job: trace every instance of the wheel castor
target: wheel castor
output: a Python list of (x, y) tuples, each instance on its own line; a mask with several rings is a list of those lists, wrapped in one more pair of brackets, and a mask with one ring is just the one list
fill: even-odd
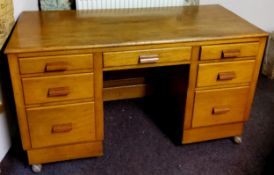
[(42, 170), (42, 165), (40, 164), (33, 164), (32, 167), (32, 171), (35, 173), (40, 173)]
[(242, 137), (238, 136), (234, 136), (233, 139), (236, 144), (241, 144), (242, 142)]

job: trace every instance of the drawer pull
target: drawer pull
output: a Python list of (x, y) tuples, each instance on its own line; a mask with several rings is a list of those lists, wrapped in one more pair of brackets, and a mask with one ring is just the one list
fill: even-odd
[(143, 55), (139, 56), (139, 62), (140, 64), (144, 64), (155, 63), (159, 61), (159, 56), (155, 54), (156, 55)]
[(52, 128), (52, 132), (53, 134), (57, 133), (61, 133), (70, 132), (72, 129), (72, 123), (66, 123), (68, 124), (63, 124), (53, 125)]
[(222, 114), (226, 113), (230, 111), (230, 108), (226, 107), (214, 107), (212, 111), (212, 114), (216, 115), (221, 114)]
[(239, 49), (236, 49), (232, 50), (223, 50), (222, 53), (222, 57), (224, 58), (228, 58), (239, 57), (240, 55), (240, 50)]
[(220, 72), (219, 74), (218, 72), (217, 80), (221, 81), (224, 80), (231, 80), (236, 78), (236, 73), (234, 72)]
[(45, 68), (45, 72), (49, 72), (62, 71), (66, 71), (68, 68), (68, 63), (64, 62), (54, 62), (50, 63), (47, 63)]
[(63, 96), (67, 96), (70, 92), (69, 87), (58, 87), (56, 88), (49, 88), (48, 91), (48, 97), (54, 97)]

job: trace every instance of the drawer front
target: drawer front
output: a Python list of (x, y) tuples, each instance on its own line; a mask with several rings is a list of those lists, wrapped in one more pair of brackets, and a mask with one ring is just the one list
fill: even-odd
[(23, 85), (23, 89), (26, 105), (31, 104), (51, 102), (77, 99), (86, 98), (94, 98), (94, 87), (93, 83), (94, 79), (93, 73), (84, 73), (82, 74), (77, 74), (57, 76), (40, 77), (26, 78), (22, 78)]
[(223, 85), (239, 83), (247, 83), (251, 81), (253, 73), (253, 69), (255, 64), (255, 60), (250, 60), (246, 61), (224, 62), (219, 63), (215, 63), (199, 64), (198, 76), (197, 81), (197, 87), (209, 86), (218, 85)]
[(208, 60), (221, 59), (230, 58), (249, 57), (254, 57), (257, 55), (259, 48), (259, 43), (255, 42), (254, 43), (250, 43), (232, 44), (217, 45), (207, 46), (202, 46), (201, 57), (200, 59), (203, 60)]
[(156, 49), (146, 50), (132, 51), (116, 52), (112, 52), (104, 53), (104, 67), (108, 67), (127, 66), (134, 66), (148, 64), (163, 64), (183, 62), (191, 59), (191, 47), (177, 47), (175, 48)]
[(59, 72), (84, 69), (92, 69), (93, 67), (93, 55), (91, 54), (86, 54), (82, 55), (77, 55), (57, 56), (37, 57), (29, 58), (25, 58), (19, 59), (20, 73), (23, 74), (38, 73)]
[(31, 140), (32, 148), (37, 148), (56, 145), (76, 143), (86, 141), (91, 141), (95, 140), (95, 126), (94, 107), (94, 103), (89, 102), (85, 103), (55, 106), (34, 108), (26, 109), (28, 121)]
[(244, 113), (247, 101), (249, 89), (248, 87), (241, 87), (237, 88), (231, 88), (225, 89), (211, 90), (197, 91), (195, 94), (194, 110), (193, 117), (193, 124), (192, 122), (193, 127), (198, 127), (205, 126), (222, 124), (243, 121), (244, 117)]

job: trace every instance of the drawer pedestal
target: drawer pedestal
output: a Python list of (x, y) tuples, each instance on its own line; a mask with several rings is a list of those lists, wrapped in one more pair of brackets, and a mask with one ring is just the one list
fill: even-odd
[(61, 161), (81, 158), (94, 157), (102, 156), (103, 154), (103, 143), (102, 141), (99, 141), (95, 142), (91, 142), (81, 143), (69, 145), (50, 147), (49, 147), (38, 149), (32, 149), (27, 151), (28, 156), (29, 164), (40, 164), (44, 163)]
[(244, 123), (240, 122), (239, 123), (235, 123), (222, 125), (219, 125), (207, 127), (194, 128), (186, 130), (183, 131), (183, 138), (182, 143), (185, 144), (193, 143), (198, 142), (211, 140), (225, 138), (237, 136), (241, 136), (243, 132), (244, 127)]

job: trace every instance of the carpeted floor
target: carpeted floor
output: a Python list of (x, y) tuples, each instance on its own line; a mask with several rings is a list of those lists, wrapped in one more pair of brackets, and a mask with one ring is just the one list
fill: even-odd
[[(136, 100), (111, 102), (105, 103), (105, 148), (103, 157), (77, 160), (48, 164), (44, 165), (42, 175), (183, 175), (197, 175), (201, 174), (206, 175), (239, 175), (274, 174), (274, 81), (270, 81), (263, 77), (260, 78), (251, 114), (251, 119), (247, 122), (243, 138), (243, 142), (240, 146), (235, 144), (229, 139), (223, 139), (187, 145), (176, 145), (157, 126), (142, 107), (142, 100)], [(15, 145), (3, 161), (1, 165), (2, 171), (2, 175), (31, 175), (32, 173), (30, 168), (27, 164), (26, 158), (20, 149), (20, 144), (13, 144)]]

